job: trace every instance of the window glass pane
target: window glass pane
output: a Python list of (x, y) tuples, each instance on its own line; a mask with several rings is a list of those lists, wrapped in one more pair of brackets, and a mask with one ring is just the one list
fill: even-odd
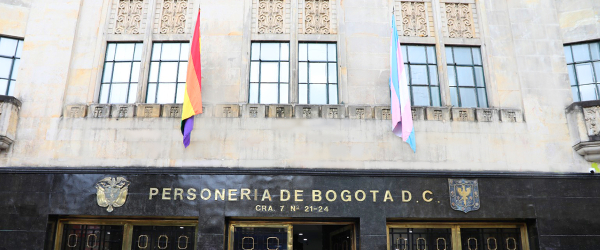
[(414, 85), (428, 85), (427, 69), (427, 65), (411, 65), (410, 68), (411, 84)]
[(138, 43), (136, 44), (135, 45), (134, 60), (139, 61), (141, 60), (142, 52), (143, 48), (143, 44), (142, 43)]
[(328, 61), (337, 61), (336, 44), (328, 44)]
[[(129, 82), (130, 78), (131, 68), (131, 62), (122, 62), (120, 63), (116, 63), (114, 64), (114, 68), (112, 82), (119, 82), (124, 83)], [(111, 94), (112, 96), (112, 92), (111, 90)]]
[(249, 103), (258, 103), (258, 83), (251, 83), (250, 86), (250, 90)]
[(179, 103), (183, 103), (184, 96), (185, 92), (185, 83), (178, 83), (177, 86), (176, 101), (174, 102)]
[(149, 82), (157, 82), (158, 80), (158, 75), (159, 63), (157, 62), (151, 62), (150, 67), (150, 73)]
[(0, 55), (11, 57), (13, 57), (16, 53), (17, 43), (18, 45), (18, 40), (14, 39), (6, 38), (2, 37), (4, 38), (0, 38)]
[(159, 81), (160, 82), (175, 82), (177, 78), (177, 69), (178, 63), (176, 62), (163, 62), (160, 64)]
[(585, 64), (576, 64), (576, 68), (577, 78), (579, 85), (590, 83), (594, 82), (592, 72), (591, 64), (587, 63)]
[(329, 84), (329, 104), (338, 104), (338, 85), (336, 84)]
[(289, 85), (287, 84), (280, 84), (280, 102), (278, 102), (282, 104), (286, 104), (290, 101), (288, 101), (289, 91)]
[(133, 65), (131, 78), (131, 82), (138, 82), (139, 78), (140, 70), (140, 62), (134, 62)]
[(8, 80), (0, 79), (0, 95), (7, 95), (8, 85)]
[(18, 58), (22, 57), (21, 56), (22, 51), (23, 47), (23, 41), (21, 40), (19, 40), (17, 49), (15, 57), (16, 56)]
[(572, 86), (571, 88), (572, 92), (572, 96), (574, 100), (574, 102), (578, 102), (580, 101), (579, 98), (579, 94), (578, 87), (576, 86)]
[(461, 86), (474, 86), (473, 69), (470, 67), (463, 67), (457, 66), (458, 81), (458, 85)]
[(327, 104), (327, 99), (326, 84), (311, 84), (309, 88), (310, 96), (309, 98), (310, 104)]
[(167, 103), (174, 103), (175, 98), (176, 84), (172, 83), (161, 83), (158, 85), (157, 102), (162, 104)]
[(475, 90), (474, 88), (459, 88), (460, 94), (461, 103), (461, 107), (477, 107), (477, 100)]
[(430, 65), (429, 68), (429, 76), (430, 84), (435, 86), (439, 85), (438, 82), (437, 66), (433, 65)]
[(153, 44), (152, 59), (150, 60), (156, 61), (160, 60), (161, 51), (162, 43), (157, 43)]
[(487, 101), (485, 88), (477, 88), (479, 104), (479, 107), (483, 108), (487, 108)]
[(408, 50), (408, 61), (411, 63), (426, 63), (426, 59), (425, 48), (424, 46), (407, 46)]
[(439, 87), (431, 87), (431, 92), (432, 106), (441, 106), (441, 102), (440, 97)]
[(590, 60), (590, 55), (589, 48), (588, 44), (581, 44), (577, 45), (574, 45), (572, 46), (573, 54), (575, 62), (586, 61)]
[(475, 71), (476, 85), (479, 87), (484, 87), (485, 85), (483, 73), (483, 68), (481, 67), (474, 67)]
[(260, 50), (260, 43), (252, 43), (251, 48), (251, 60), (259, 60)]
[(288, 61), (289, 59), (289, 44), (287, 43), (281, 43), (280, 53), (281, 61)]
[(187, 74), (187, 72), (188, 62), (180, 62), (179, 65), (179, 70), (178, 77), (177, 81), (180, 82), (186, 82)]
[(135, 103), (136, 99), (137, 91), (137, 84), (130, 84), (129, 89), (129, 93), (127, 102), (130, 103)]
[(280, 65), (280, 82), (289, 82), (289, 62), (282, 62)]
[(404, 63), (408, 62), (408, 58), (407, 49), (405, 45), (401, 45), (402, 54), (403, 62), (406, 62)]
[(310, 63), (309, 68), (309, 82), (312, 83), (326, 83), (327, 81), (327, 64), (325, 63)]
[(473, 58), (475, 66), (476, 65), (482, 65), (481, 58), (480, 48), (475, 47), (473, 49), (472, 47), (473, 54)]
[(9, 74), (11, 70), (12, 64), (12, 59), (4, 58), (0, 58), (0, 78), (9, 78)]
[(596, 93), (596, 89), (594, 84), (590, 84), (586, 85), (580, 85), (580, 89), (581, 101), (597, 100)]
[(458, 102), (458, 96), (457, 89), (456, 87), (452, 87), (450, 88), (451, 98), (451, 104), (455, 107), (459, 107)]
[(436, 58), (435, 49), (433, 46), (428, 46), (427, 49), (427, 53), (428, 63), (433, 64), (437, 63), (436, 62)]
[(118, 43), (116, 47), (116, 51), (115, 60), (120, 61), (131, 61), (133, 58), (134, 46), (136, 46), (132, 43)]
[(279, 43), (262, 43), (261, 46), (261, 60), (279, 60), (279, 52), (280, 48), (279, 47)]
[(191, 52), (190, 51), (189, 43), (183, 43), (181, 44), (180, 61), (187, 61)]
[(110, 103), (127, 103), (128, 91), (128, 84), (125, 83), (121, 84), (113, 84), (115, 83), (111, 84), (110, 93)]
[(114, 60), (116, 45), (115, 43), (112, 43), (108, 44), (106, 55), (106, 61), (112, 61)]
[(570, 46), (564, 46), (564, 51), (567, 63), (572, 63), (573, 61), (572, 57), (571, 48)]
[(307, 63), (299, 63), (299, 71), (298, 76), (299, 74), (299, 82), (302, 83), (307, 83)]
[(113, 68), (113, 63), (111, 62), (106, 62), (104, 66), (104, 72), (102, 80), (103, 83), (111, 82), (112, 72)]
[(13, 95), (16, 81), (12, 80), (14, 81), (9, 81), (9, 84), (8, 95), (11, 96)]
[(592, 60), (600, 60), (600, 43), (592, 43), (591, 42), (590, 47), (591, 52)]
[(301, 43), (303, 44), (299, 44), (299, 61), (307, 61), (307, 44), (305, 43)]
[(448, 72), (449, 86), (456, 86), (456, 81), (455, 66), (449, 66), (448, 68)]
[(577, 85), (577, 83), (575, 79), (575, 76), (574, 65), (567, 65), (569, 74), (569, 78), (571, 85)]
[(147, 95), (146, 102), (149, 103), (156, 103), (156, 90), (157, 84), (155, 83), (151, 83), (149, 84), (148, 85)]
[(161, 60), (179, 60), (180, 50), (180, 43), (163, 43), (162, 47), (161, 56)]
[(328, 66), (328, 79), (329, 83), (337, 83), (337, 76), (336, 63), (329, 63)]
[(309, 61), (326, 61), (327, 59), (327, 45), (325, 44), (319, 44), (311, 43), (309, 44), (308, 45), (308, 57)]
[(278, 64), (280, 63), (272, 62), (264, 62), (262, 63), (261, 64), (261, 77), (260, 81), (264, 83), (265, 82), (278, 82), (278, 78), (279, 74), (278, 69)]
[(259, 62), (251, 62), (250, 71), (251, 69), (250, 77), (250, 81), (253, 82), (259, 82)]
[(455, 47), (453, 48), (454, 52), (454, 55), (456, 64), (471, 65), (473, 64), (471, 52), (471, 48), (469, 47)]
[(593, 65), (594, 65), (595, 75), (595, 82), (598, 83), (600, 82), (600, 62), (594, 62)]
[(412, 86), (413, 104), (415, 106), (428, 106), (430, 105), (429, 94), (429, 88), (427, 87)]
[(111, 84), (101, 84), (100, 95), (99, 102), (100, 104), (104, 104), (108, 103), (108, 93), (110, 85)]
[(309, 103), (307, 101), (307, 84), (299, 84), (299, 104), (305, 104)]
[(262, 83), (260, 87), (260, 103), (265, 104), (269, 104), (278, 103), (278, 84), (268, 84)]

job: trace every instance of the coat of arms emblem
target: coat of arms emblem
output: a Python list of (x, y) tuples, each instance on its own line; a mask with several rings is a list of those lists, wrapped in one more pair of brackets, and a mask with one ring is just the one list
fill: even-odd
[(95, 186), (97, 190), (97, 204), (101, 207), (107, 207), (107, 212), (112, 212), (114, 207), (121, 207), (126, 201), (127, 196), (128, 192), (128, 187), (130, 183), (123, 177), (117, 177), (116, 179), (112, 177), (106, 177), (98, 182)]
[(449, 185), (450, 201), (452, 209), (466, 213), (480, 209), (480, 203), (478, 187), (478, 180), (456, 179), (448, 179)]

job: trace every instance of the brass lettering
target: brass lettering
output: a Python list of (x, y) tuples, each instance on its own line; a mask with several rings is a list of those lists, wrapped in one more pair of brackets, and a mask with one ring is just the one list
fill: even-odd
[(384, 200), (382, 201), (387, 202), (389, 199), (392, 203), (393, 201), (393, 199), (391, 194), (389, 190), (386, 190), (384, 198)]
[[(357, 190), (355, 193), (355, 199), (358, 201), (364, 201), (366, 197), (366, 195), (364, 191), (362, 190)], [(359, 198), (359, 194), (362, 194), (362, 198)]]
[(341, 196), (342, 201), (347, 202), (351, 201), (352, 196), (350, 195), (350, 191), (348, 190), (344, 190), (342, 191), (340, 196)]
[(229, 189), (228, 192), (228, 201), (237, 201), (237, 189)]
[(405, 190), (402, 190), (402, 202), (410, 202), (412, 198), (412, 196), (410, 192)]
[(376, 196), (379, 191), (377, 190), (370, 190), (370, 191), (373, 195), (373, 202), (376, 202)]
[(257, 189), (254, 189), (254, 201), (257, 201)]
[(255, 210), (257, 211), (261, 211), (261, 205), (256, 205)]
[[(326, 193), (326, 199), (331, 202), (335, 201), (337, 197), (337, 195), (335, 191), (333, 190), (328, 190)], [(330, 198), (329, 194), (333, 194), (333, 198)]]
[(195, 194), (197, 190), (193, 188), (189, 188), (187, 192), (188, 196), (187, 194), (187, 199), (190, 200), (195, 200), (196, 198), (196, 194)]
[(245, 196), (247, 200), (251, 200), (249, 194), (250, 196), (251, 190), (246, 188), (242, 188), (241, 191), (240, 200), (243, 200)]
[[(202, 190), (200, 194), (201, 199), (205, 200), (209, 200), (211, 198), (211, 194), (212, 195), (210, 190), (206, 188), (202, 189)], [(204, 196), (205, 191), (206, 192), (208, 192), (208, 196)]]
[(290, 190), (282, 189), (280, 191), (280, 200), (283, 201), (289, 201), (290, 197), (290, 192), (288, 191)]
[(163, 188), (162, 193), (162, 199), (165, 200), (170, 200), (170, 195), (169, 197), (171, 190), (171, 188)]
[(181, 188), (175, 188), (174, 191), (174, 201), (175, 199), (176, 201), (178, 196), (180, 200), (183, 200), (183, 189)]
[(426, 202), (430, 202), (434, 199), (431, 198), (427, 198), (426, 194), (427, 196), (427, 194), (432, 195), (433, 193), (429, 190), (427, 190), (423, 192), (422, 196), (424, 201)]
[(218, 200), (219, 197), (221, 200), (225, 200), (225, 189), (220, 189), (222, 190), (216, 189), (215, 190), (215, 200)]
[(149, 200), (152, 200), (152, 197), (157, 195), (159, 193), (159, 189), (157, 188), (150, 188), (149, 195)]
[(294, 194), (294, 199), (296, 202), (303, 201), (303, 190), (295, 190)]
[(315, 201), (320, 201), (322, 200), (321, 195), (322, 192), (319, 190), (312, 190), (312, 200)]
[(269, 189), (265, 189), (265, 190), (262, 197), (261, 201), (265, 201), (265, 199), (269, 199), (267, 200), (272, 201), (271, 195), (270, 194), (268, 190)]

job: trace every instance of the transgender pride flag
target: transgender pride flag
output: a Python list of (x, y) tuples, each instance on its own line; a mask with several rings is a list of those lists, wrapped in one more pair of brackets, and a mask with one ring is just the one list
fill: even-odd
[(392, 14), (391, 56), (391, 73), (390, 77), (391, 99), (392, 127), (392, 131), (410, 145), (414, 152), (416, 152), (416, 147), (415, 136), (412, 117), (411, 104), (410, 100), (406, 73), (404, 69), (402, 54), (400, 48), (399, 37), (397, 31), (395, 18)]

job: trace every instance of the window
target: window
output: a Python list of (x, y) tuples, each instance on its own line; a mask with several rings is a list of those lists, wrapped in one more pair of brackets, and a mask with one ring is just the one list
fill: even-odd
[(338, 86), (337, 63), (337, 47), (335, 43), (299, 43), (299, 52), (298, 56), (299, 66), (298, 70), (299, 86), (299, 104), (338, 104)]
[(446, 47), (446, 54), (448, 69), (448, 74), (451, 99), (452, 105), (458, 107), (478, 107), (487, 108), (488, 106), (480, 48), (476, 47)]
[(568, 69), (573, 98), (575, 102), (581, 101), (598, 100), (600, 99), (600, 95), (598, 91), (598, 85), (600, 82), (600, 42), (594, 42), (592, 43), (587, 43), (564, 46), (565, 55)]
[(13, 95), (15, 82), (16, 82), (20, 60), (23, 44), (23, 40), (13, 39), (4, 37), (0, 37), (0, 95)]
[(146, 103), (183, 103), (189, 53), (189, 43), (154, 43), (152, 53), (150, 65), (150, 72), (148, 84)]
[(289, 43), (267, 43), (253, 42), (251, 46), (250, 84), (249, 99), (249, 103), (273, 104), (278, 103), (286, 105), (289, 101)]
[(429, 46), (401, 45), (403, 55), (405, 72), (407, 73), (411, 97), (411, 104), (415, 106), (441, 106), (441, 100), (437, 69), (435, 47), (433, 46)]
[(142, 54), (142, 43), (108, 43), (104, 65), (104, 69), (100, 91), (99, 103), (134, 103), (136, 100), (137, 90), (140, 73), (140, 66)]

